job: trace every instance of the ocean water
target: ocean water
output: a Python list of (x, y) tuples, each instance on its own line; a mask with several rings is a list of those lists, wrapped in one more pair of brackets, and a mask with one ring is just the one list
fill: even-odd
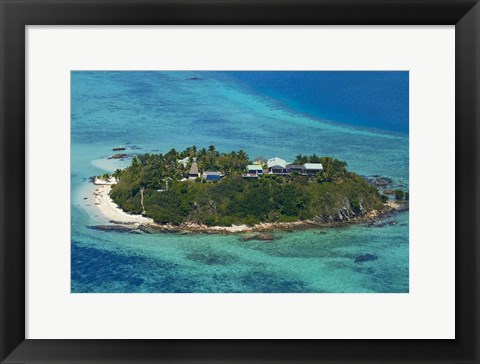
[[(71, 292), (213, 292), (314, 292), (318, 293), (357, 292), (409, 292), (409, 276), (408, 211), (392, 217), (396, 224), (377, 228), (363, 225), (292, 232), (276, 232), (274, 241), (245, 241), (234, 235), (125, 234), (91, 230), (87, 226), (109, 222), (96, 211), (90, 196), (94, 189), (87, 178), (129, 165), (130, 160), (107, 160), (114, 146), (127, 145), (130, 153), (165, 152), (172, 148), (181, 150), (193, 144), (204, 148), (213, 143), (220, 151), (244, 149), (252, 157), (280, 157), (290, 162), (298, 154), (329, 155), (347, 161), (350, 169), (362, 175), (382, 175), (398, 181), (401, 177), (408, 188), (409, 173), (408, 128), (408, 72), (93, 72), (80, 71), (71, 73)], [(355, 257), (363, 254), (373, 254), (379, 259), (355, 263)]]

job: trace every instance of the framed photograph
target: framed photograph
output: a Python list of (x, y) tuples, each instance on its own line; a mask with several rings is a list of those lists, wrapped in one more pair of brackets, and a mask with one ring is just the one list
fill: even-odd
[(97, 1), (30, 2), (1, 0), (1, 123), (2, 131), (1, 180), (1, 292), (0, 359), (2, 363), (47, 362), (353, 362), (479, 362), (478, 339), (479, 250), (478, 243), (479, 32), (480, 6), (476, 1), (342, 1), (338, 2), (230, 1)]

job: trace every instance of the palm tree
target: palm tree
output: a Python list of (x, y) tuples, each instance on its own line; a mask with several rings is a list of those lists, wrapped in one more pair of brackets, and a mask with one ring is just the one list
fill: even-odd
[(172, 148), (165, 156), (166, 158), (177, 159), (178, 155), (178, 154), (175, 148)]
[(314, 153), (310, 158), (310, 162), (313, 163), (320, 163), (320, 158)]
[(248, 155), (244, 150), (240, 149), (237, 153), (238, 157), (241, 161), (246, 161), (244, 162), (248, 161)]
[(135, 171), (137, 169), (139, 165), (139, 161), (136, 156), (132, 159), (132, 166)]

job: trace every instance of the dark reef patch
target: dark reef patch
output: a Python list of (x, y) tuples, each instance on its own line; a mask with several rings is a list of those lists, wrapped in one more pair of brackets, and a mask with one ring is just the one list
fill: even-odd
[(371, 267), (356, 267), (354, 270), (359, 273), (364, 274), (375, 274), (375, 269)]
[(211, 265), (227, 265), (232, 264), (238, 261), (238, 258), (230, 254), (224, 253), (220, 254), (214, 253), (210, 251), (194, 251), (186, 255), (186, 258), (192, 261), (204, 264)]
[[(271, 273), (255, 270), (244, 275), (241, 280), (244, 286), (244, 292), (259, 292), (282, 293), (291, 293), (295, 292), (300, 293), (305, 293), (313, 291), (303, 282), (304, 281), (284, 278), (280, 275), (275, 273)], [(319, 292), (317, 289), (315, 292)]]
[(121, 225), (97, 225), (93, 226), (87, 226), (87, 228), (94, 230), (121, 233), (129, 233), (133, 231), (134, 230), (130, 227)]
[(362, 263), (364, 262), (378, 260), (378, 256), (371, 254), (361, 254), (363, 255), (358, 255), (354, 258), (354, 262), (357, 263)]
[[(82, 246), (73, 241), (71, 246), (72, 266), (71, 274), (72, 292), (95, 293), (120, 292), (124, 293), (147, 292), (193, 292), (195, 284), (190, 279), (178, 274), (177, 265), (163, 260), (143, 257), (136, 255), (125, 255), (120, 253)], [(150, 276), (138, 277), (136, 272), (151, 272)], [(156, 283), (156, 289), (152, 290), (152, 281)]]

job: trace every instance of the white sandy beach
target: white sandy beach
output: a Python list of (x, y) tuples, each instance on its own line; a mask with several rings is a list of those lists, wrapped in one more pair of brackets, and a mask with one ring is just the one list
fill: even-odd
[[(94, 200), (94, 205), (105, 218), (112, 222), (120, 224), (137, 225), (143, 224), (144, 225), (150, 225), (165, 228), (174, 228), (173, 226), (154, 223), (153, 219), (138, 215), (129, 214), (125, 212), (110, 198), (109, 194), (111, 190), (111, 185), (96, 185), (93, 192)], [(212, 231), (225, 231), (233, 233), (238, 232), (244, 232), (253, 230), (252, 227), (245, 225), (221, 226), (208, 227), (203, 225), (193, 224), (187, 224), (184, 228), (191, 230), (201, 230), (208, 229)]]
[[(111, 190), (111, 185), (96, 185), (95, 191), (93, 193), (95, 206), (104, 217), (110, 221), (118, 224), (139, 225), (141, 224), (155, 226), (163, 228), (175, 228), (173, 226), (154, 223), (153, 219), (138, 215), (129, 214), (125, 212), (110, 198), (109, 194)], [(188, 230), (203, 230), (207, 229), (211, 231), (224, 231), (232, 233), (252, 231), (254, 229), (246, 225), (218, 226), (208, 227), (204, 225), (192, 224), (188, 224), (183, 227)]]
[(141, 215), (135, 215), (129, 214), (123, 211), (117, 204), (113, 202), (109, 195), (111, 189), (111, 185), (101, 185), (96, 187), (95, 191), (93, 192), (94, 196), (95, 205), (105, 217), (112, 221), (120, 223), (131, 224), (153, 224), (153, 219), (145, 217)]

